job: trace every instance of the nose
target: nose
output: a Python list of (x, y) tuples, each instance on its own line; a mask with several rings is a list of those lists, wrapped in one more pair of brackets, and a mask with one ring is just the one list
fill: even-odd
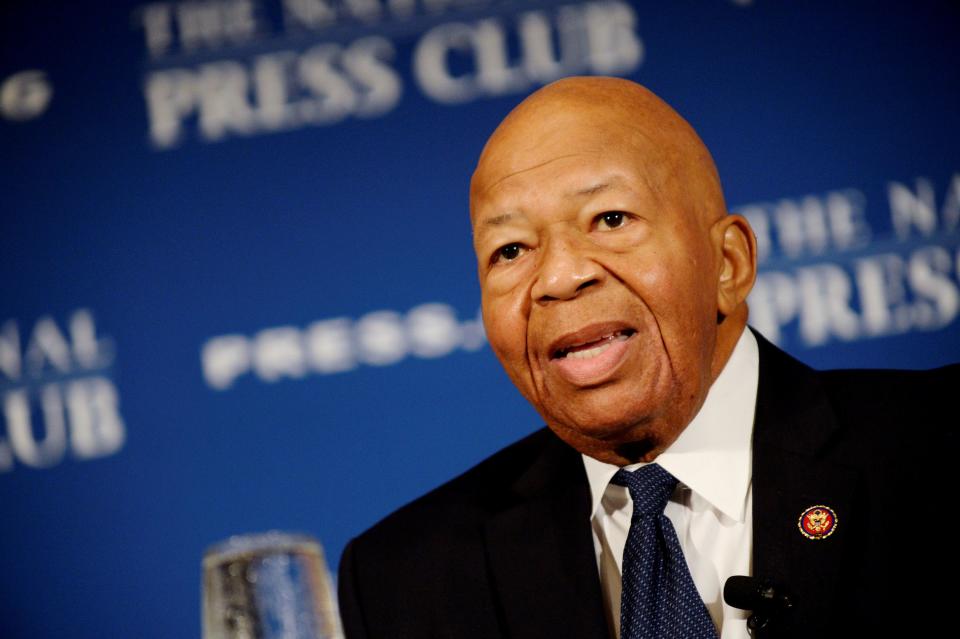
[(569, 238), (554, 237), (547, 242), (542, 249), (536, 280), (531, 290), (531, 296), (534, 302), (542, 303), (554, 300), (567, 300), (575, 298), (585, 289), (602, 281), (604, 270), (598, 263), (588, 257), (585, 250)]

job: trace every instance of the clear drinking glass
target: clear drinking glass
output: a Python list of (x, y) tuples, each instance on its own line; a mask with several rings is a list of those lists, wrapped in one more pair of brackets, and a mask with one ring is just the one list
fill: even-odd
[(209, 548), (203, 557), (203, 639), (342, 639), (342, 633), (331, 582), (320, 543), (308, 536), (274, 531), (265, 533), (232, 537)]

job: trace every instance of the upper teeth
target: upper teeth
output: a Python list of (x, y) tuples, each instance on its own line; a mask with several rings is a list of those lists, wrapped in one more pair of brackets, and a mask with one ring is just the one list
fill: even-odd
[[(630, 337), (622, 331), (618, 331), (604, 336), (598, 339), (575, 344), (567, 347), (560, 352), (560, 357), (584, 359), (595, 357), (609, 348), (612, 342), (616, 340), (623, 341)], [(589, 343), (597, 343), (597, 346), (581, 350), (572, 350)]]

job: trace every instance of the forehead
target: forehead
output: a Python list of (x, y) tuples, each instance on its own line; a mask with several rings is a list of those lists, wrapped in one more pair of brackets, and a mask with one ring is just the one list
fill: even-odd
[(631, 167), (607, 156), (583, 153), (564, 156), (505, 175), (475, 194), (476, 203), (485, 205), (527, 197), (539, 199), (547, 197), (566, 198), (589, 195), (612, 190), (636, 190), (645, 186), (646, 179)]
[(583, 173), (603, 171), (614, 172), (643, 181), (650, 185), (663, 181), (669, 160), (674, 160), (669, 150), (672, 145), (669, 138), (663, 139), (660, 128), (651, 126), (653, 119), (635, 111), (618, 108), (603, 109), (591, 104), (570, 103), (554, 99), (526, 109), (516, 116), (509, 116), (491, 138), (482, 154), (471, 183), (471, 201), (479, 201), (511, 184), (529, 183), (532, 175), (540, 181), (574, 178), (579, 165)]
[[(664, 169), (661, 164), (621, 145), (600, 148), (594, 144), (586, 143), (573, 153), (569, 147), (551, 149), (543, 148), (541, 153), (528, 153), (524, 163), (515, 156), (509, 156), (505, 162), (480, 168), (471, 199), (471, 211), (474, 224), (487, 224), (492, 220), (516, 212), (526, 212), (530, 209), (541, 212), (569, 206), (576, 207), (581, 201), (595, 197), (626, 197), (645, 200), (658, 199), (661, 194), (661, 180), (658, 173)], [(486, 176), (480, 172), (483, 168), (490, 170)]]

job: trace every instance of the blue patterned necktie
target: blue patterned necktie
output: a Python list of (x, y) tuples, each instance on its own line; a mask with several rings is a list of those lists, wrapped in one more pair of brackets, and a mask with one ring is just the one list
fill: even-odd
[(674, 527), (663, 511), (677, 484), (677, 479), (657, 464), (649, 464), (633, 472), (619, 470), (611, 482), (628, 488), (633, 502), (633, 514), (622, 561), (621, 639), (717, 639), (717, 632), (689, 572)]

